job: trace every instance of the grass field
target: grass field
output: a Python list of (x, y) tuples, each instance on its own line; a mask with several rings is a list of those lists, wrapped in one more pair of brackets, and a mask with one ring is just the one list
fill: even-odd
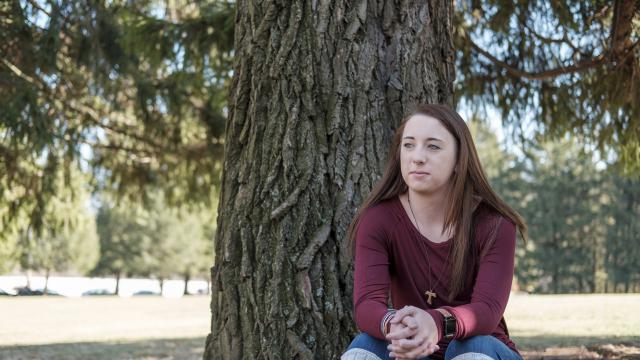
[[(200, 359), (209, 327), (209, 299), (206, 295), (175, 299), (148, 297), (126, 298), (109, 297), (77, 298), (38, 297), (0, 298), (0, 359)], [(572, 359), (583, 358), (640, 359), (640, 295), (513, 295), (505, 315), (512, 337), (527, 359)]]
[(533, 359), (590, 359), (594, 358), (615, 359), (640, 359), (640, 294), (601, 294), (596, 295), (513, 295), (510, 299), (505, 316), (513, 340), (528, 358)]
[(27, 297), (0, 299), (0, 359), (186, 359), (201, 359), (210, 321), (208, 296), (192, 296), (181, 298), (142, 297), (123, 298), (113, 297), (62, 298), (56, 297)]

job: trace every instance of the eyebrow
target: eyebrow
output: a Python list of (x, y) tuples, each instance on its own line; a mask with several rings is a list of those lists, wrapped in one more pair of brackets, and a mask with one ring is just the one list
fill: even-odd
[[(427, 141), (438, 141), (442, 142), (443, 140), (437, 138), (431, 137), (430, 137), (425, 140)], [(412, 136), (406, 136), (402, 139), (404, 140), (405, 139), (409, 139), (414, 140), (416, 139)]]

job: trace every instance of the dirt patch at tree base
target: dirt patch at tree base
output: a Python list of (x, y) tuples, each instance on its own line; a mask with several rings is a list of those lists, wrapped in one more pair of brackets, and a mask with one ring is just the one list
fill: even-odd
[(633, 359), (640, 359), (640, 342), (633, 344), (612, 344), (572, 347), (550, 347), (543, 350), (525, 350), (521, 351), (524, 358), (528, 360), (558, 360), (581, 359), (622, 359), (626, 360)]

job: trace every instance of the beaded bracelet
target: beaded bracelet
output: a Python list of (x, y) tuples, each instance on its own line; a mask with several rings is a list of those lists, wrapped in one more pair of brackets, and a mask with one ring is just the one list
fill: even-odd
[(388, 311), (384, 316), (381, 322), (381, 333), (384, 335), (382, 336), (386, 336), (387, 334), (386, 330), (388, 322), (391, 320), (396, 311), (395, 309), (388, 309)]

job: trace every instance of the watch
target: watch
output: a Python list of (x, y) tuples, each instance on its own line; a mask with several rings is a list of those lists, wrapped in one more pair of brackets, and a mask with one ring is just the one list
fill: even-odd
[(450, 312), (445, 309), (441, 308), (434, 309), (439, 312), (444, 316), (443, 323), (443, 337), (448, 339), (453, 338), (456, 332), (456, 320), (454, 316)]

